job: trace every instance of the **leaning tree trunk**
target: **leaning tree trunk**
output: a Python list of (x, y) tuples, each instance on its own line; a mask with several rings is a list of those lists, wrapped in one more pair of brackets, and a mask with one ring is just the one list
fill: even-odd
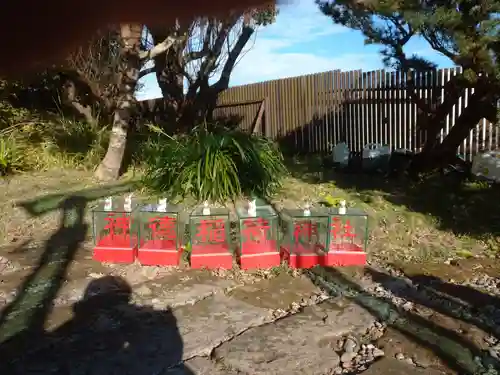
[(496, 102), (494, 96), (489, 92), (484, 93), (477, 92), (472, 95), (467, 106), (455, 123), (451, 130), (440, 145), (436, 147), (437, 151), (444, 154), (454, 154), (460, 145), (470, 134), (471, 130), (475, 128), (481, 119), (485, 118), (494, 123), (496, 119)]
[[(416, 178), (419, 173), (432, 170), (436, 170), (456, 161), (457, 159), (456, 153), (458, 148), (463, 141), (477, 125), (482, 118), (486, 118), (491, 121), (495, 121), (496, 111), (494, 95), (488, 88), (479, 87), (469, 99), (468, 106), (465, 108), (448, 134), (441, 143), (436, 141), (429, 146), (430, 140), (421, 152), (415, 156), (410, 166), (410, 176)], [(437, 137), (437, 133), (432, 135)]]
[(125, 153), (131, 117), (136, 104), (135, 93), (141, 65), (140, 54), (140, 40), (142, 25), (130, 25), (121, 25), (122, 51), (122, 60), (120, 90), (117, 105), (114, 114), (108, 149), (104, 158), (94, 174), (99, 180), (115, 180), (119, 177)]

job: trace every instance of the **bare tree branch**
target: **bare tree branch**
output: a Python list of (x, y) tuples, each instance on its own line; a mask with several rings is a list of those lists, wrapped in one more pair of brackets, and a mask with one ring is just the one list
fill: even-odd
[(142, 51), (139, 53), (139, 57), (141, 60), (152, 59), (161, 54), (166, 52), (169, 48), (171, 48), (174, 43), (179, 40), (181, 40), (185, 37), (177, 38), (175, 38), (171, 36), (168, 36), (167, 38), (160, 43), (155, 45), (154, 47), (147, 51)]

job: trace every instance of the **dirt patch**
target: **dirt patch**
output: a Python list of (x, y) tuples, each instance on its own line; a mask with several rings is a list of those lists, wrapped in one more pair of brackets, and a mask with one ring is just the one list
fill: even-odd
[(415, 264), (398, 262), (393, 265), (409, 277), (413, 277), (419, 275), (423, 275), (434, 276), (446, 281), (453, 280), (457, 282), (463, 282), (471, 279), (479, 274), (485, 274), (494, 277), (498, 277), (500, 274), (500, 259), (484, 258), (471, 258), (467, 259), (458, 259), (448, 263), (433, 263)]
[(433, 351), (418, 344), (396, 330), (388, 328), (383, 337), (378, 340), (376, 344), (379, 347), (385, 352), (386, 358), (391, 358), (400, 361), (409, 366), (408, 369), (416, 367), (425, 368), (429, 370), (435, 370), (440, 373), (451, 374), (456, 374), (456, 372), (450, 370), (442, 360), (433, 353)]
[(365, 375), (400, 375), (404, 374), (411, 375), (433, 375), (456, 374), (429, 368), (423, 368), (407, 363), (403, 360), (398, 360), (394, 358), (388, 358), (386, 357), (376, 362), (365, 371), (362, 373)]

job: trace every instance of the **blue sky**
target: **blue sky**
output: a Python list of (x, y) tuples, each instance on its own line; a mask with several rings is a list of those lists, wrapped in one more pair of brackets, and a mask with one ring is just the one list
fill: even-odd
[[(379, 52), (380, 47), (375, 45), (365, 46), (363, 37), (360, 33), (335, 24), (327, 17), (321, 14), (313, 0), (297, 0), (281, 7), (275, 23), (266, 27), (262, 27), (257, 30), (252, 40), (248, 44), (243, 56), (236, 66), (231, 77), (230, 86), (241, 85), (264, 81), (338, 69), (345, 70), (361, 69), (367, 71), (379, 69), (383, 67)], [(450, 67), (454, 65), (446, 57), (432, 50), (424, 40), (415, 38), (407, 44), (406, 53), (411, 54), (415, 53), (436, 63), (441, 67)], [(137, 95), (138, 100), (162, 97), (154, 75), (150, 74), (141, 79), (141, 88)]]

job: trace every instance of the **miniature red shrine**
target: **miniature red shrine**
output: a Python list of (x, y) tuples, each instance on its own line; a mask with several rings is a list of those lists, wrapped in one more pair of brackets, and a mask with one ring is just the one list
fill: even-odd
[(177, 206), (171, 204), (167, 204), (166, 200), (160, 200), (160, 204), (152, 204), (142, 207), (139, 211), (138, 219), (139, 223), (139, 245), (137, 253), (137, 257), (140, 263), (144, 265), (178, 266), (180, 261), (182, 250), (180, 247), (179, 234), (179, 210)]
[(210, 208), (206, 203), (204, 206), (196, 208), (190, 216), (190, 236), (191, 248), (190, 263), (192, 268), (203, 268), (214, 269), (218, 268), (227, 269), (232, 269), (232, 255), (229, 244), (229, 232), (230, 228), (229, 211), (225, 208)]
[(328, 257), (325, 265), (332, 266), (342, 266), (365, 265), (367, 260), (366, 248), (368, 228), (368, 215), (360, 210), (349, 208), (345, 214), (339, 214), (338, 210), (332, 211), (330, 215), (329, 226), (330, 230), (328, 248)]
[(307, 208), (303, 209), (283, 209), (282, 216), (284, 228), (284, 237), (281, 246), (282, 258), (288, 262), (289, 267), (294, 268), (310, 268), (319, 265), (325, 265), (327, 252), (326, 251), (328, 239), (328, 222), (329, 218), (326, 211)]
[(368, 223), (366, 214), (358, 210), (348, 209), (345, 214), (339, 214), (338, 210), (306, 209), (304, 210), (283, 210), (283, 218), (285, 225), (285, 236), (281, 248), (282, 253), (291, 268), (310, 268), (318, 265), (327, 266), (343, 266), (362, 265), (366, 264), (366, 247)]
[(136, 255), (138, 241), (136, 233), (132, 228), (132, 214), (137, 206), (136, 202), (130, 196), (125, 198), (108, 198), (100, 203), (92, 210), (94, 243), (93, 258), (98, 261), (112, 263), (133, 263)]
[(238, 258), (241, 269), (270, 268), (279, 266), (281, 262), (281, 258), (278, 245), (278, 216), (274, 210), (269, 205), (256, 207), (251, 201), (249, 207), (237, 206), (237, 212), (239, 219), (240, 243), (238, 249)]

